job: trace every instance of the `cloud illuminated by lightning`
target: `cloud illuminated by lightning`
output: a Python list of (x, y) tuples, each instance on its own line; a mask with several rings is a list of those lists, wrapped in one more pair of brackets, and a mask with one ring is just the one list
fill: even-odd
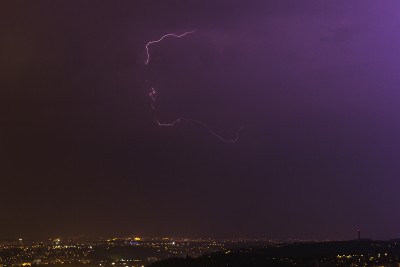
[[(235, 137), (231, 139), (225, 138), (218, 134), (204, 122), (199, 120), (192, 119), (188, 118), (180, 117), (169, 123), (161, 122), (156, 118), (156, 121), (159, 126), (173, 126), (181, 122), (189, 122), (197, 124), (205, 128), (214, 136), (220, 140), (224, 142), (231, 143), (238, 142), (240, 133), (243, 128), (244, 127), (240, 127), (236, 132)], [(180, 38), (195, 32), (195, 30), (185, 32), (181, 34), (177, 34), (171, 33), (166, 34), (157, 40), (151, 41), (147, 43), (145, 47), (147, 57), (144, 65), (148, 65), (150, 61), (150, 45), (161, 42), (164, 38), (171, 37)], [(154, 87), (152, 87), (149, 96), (152, 100), (151, 107), (154, 113), (156, 112), (155, 104), (156, 102), (156, 92)]]

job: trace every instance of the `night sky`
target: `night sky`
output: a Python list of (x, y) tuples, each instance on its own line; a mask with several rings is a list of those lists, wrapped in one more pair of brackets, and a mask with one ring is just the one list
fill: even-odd
[[(286, 1), (145, 0), (136, 1), (3, 1), (0, 5), (0, 238), (38, 238), (65, 235), (112, 235), (301, 238), (332, 239), (353, 239), (359, 227), (363, 237), (382, 239), (399, 238), (400, 116), (400, 3), (395, 1)], [(183, 122), (173, 127), (159, 127), (155, 120), (171, 121), (180, 116), (204, 121), (221, 136), (232, 139), (239, 127), (244, 127), (237, 143), (224, 143), (197, 123)], [(183, 38), (170, 38), (151, 46), (151, 61), (146, 67), (146, 43), (170, 32), (178, 34), (191, 30), (197, 31)], [(157, 88), (156, 113), (151, 110), (150, 87)]]

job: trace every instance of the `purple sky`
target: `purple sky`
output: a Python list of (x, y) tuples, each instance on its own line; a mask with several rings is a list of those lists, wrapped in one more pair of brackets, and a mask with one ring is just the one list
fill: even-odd
[[(355, 238), (357, 228), (367, 237), (383, 239), (400, 237), (398, 230), (400, 216), (397, 209), (400, 168), (400, 104), (400, 4), (396, 1), (164, 1), (71, 1), (5, 2), (0, 4), (0, 145), (1, 209), (0, 237), (43, 237), (78, 234), (97, 235), (151, 235), (343, 239)], [(244, 126), (238, 143), (224, 144), (197, 124), (182, 123), (173, 127), (158, 127), (154, 120), (149, 93), (152, 86), (157, 88), (157, 118), (168, 121), (183, 116), (203, 121), (224, 137), (231, 138), (239, 127)], [(180, 33), (194, 29), (196, 33), (181, 39), (171, 38), (151, 47), (152, 61), (145, 67), (145, 44), (169, 32)]]

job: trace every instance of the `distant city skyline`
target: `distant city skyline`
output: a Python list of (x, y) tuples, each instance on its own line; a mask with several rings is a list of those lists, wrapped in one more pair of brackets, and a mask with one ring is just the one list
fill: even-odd
[(243, 266), (243, 262), (248, 266), (296, 266), (300, 264), (308, 266), (330, 264), (334, 266), (399, 266), (400, 245), (398, 240), (384, 241), (363, 240), (318, 242), (314, 241), (283, 241), (240, 239), (231, 240), (223, 239), (185, 239), (126, 237), (125, 238), (71, 239), (62, 239), (58, 238), (41, 241), (24, 242), (20, 240), (13, 242), (0, 242), (0, 267), (31, 266), (47, 266), (125, 267), (164, 266), (217, 266), (227, 265), (232, 266)]

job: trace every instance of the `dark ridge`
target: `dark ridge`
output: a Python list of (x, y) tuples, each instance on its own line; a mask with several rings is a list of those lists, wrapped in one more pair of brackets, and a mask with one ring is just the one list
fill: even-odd
[(375, 241), (368, 239), (361, 240), (341, 241), (306, 243), (295, 243), (264, 248), (251, 248), (226, 251), (209, 254), (194, 258), (189, 257), (183, 258), (172, 258), (150, 264), (149, 267), (167, 267), (171, 266), (178, 267), (191, 267), (206, 266), (210, 267), (225, 266), (237, 267), (242, 266), (344, 266), (373, 266), (377, 265), (392, 266), (398, 266), (400, 255), (400, 246), (397, 242), (387, 241)]

